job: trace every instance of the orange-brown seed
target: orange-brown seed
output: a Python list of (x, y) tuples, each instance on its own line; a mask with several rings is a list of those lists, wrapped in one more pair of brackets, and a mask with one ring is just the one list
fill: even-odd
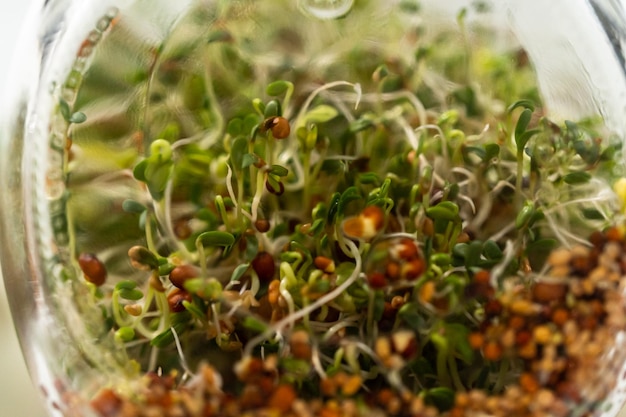
[(367, 278), (369, 286), (375, 289), (380, 289), (385, 288), (388, 284), (386, 277), (381, 273), (375, 272), (368, 275)]
[(275, 389), (268, 402), (268, 407), (279, 411), (282, 413), (287, 413), (292, 407), (293, 403), (297, 397), (295, 390), (291, 385), (282, 384)]
[(323, 256), (319, 256), (315, 257), (314, 262), (315, 267), (329, 274), (334, 272), (335, 270), (335, 264), (333, 260), (327, 257)]
[(425, 270), (425, 264), (423, 260), (418, 258), (412, 261), (405, 263), (402, 267), (402, 274), (404, 279), (411, 281), (418, 279)]
[(178, 288), (174, 288), (168, 295), (167, 298), (168, 304), (170, 311), (175, 312), (181, 312), (186, 309), (182, 301), (192, 302), (192, 298), (191, 294), (184, 290)]
[(82, 253), (79, 255), (78, 262), (80, 267), (84, 275), (85, 280), (97, 286), (101, 286), (106, 281), (107, 275), (107, 271), (105, 266), (94, 254), (88, 253)]
[(329, 397), (335, 397), (337, 393), (338, 388), (335, 379), (330, 377), (327, 377), (320, 380), (320, 389), (323, 395)]
[(96, 397), (91, 400), (91, 406), (100, 416), (105, 417), (113, 417), (118, 415), (121, 409), (122, 405), (122, 401), (119, 397), (113, 390), (109, 389), (105, 389), (98, 393)]
[(483, 354), (486, 359), (492, 361), (499, 361), (502, 357), (503, 351), (502, 347), (498, 342), (494, 341), (488, 341), (483, 348)]
[(306, 331), (302, 330), (298, 330), (293, 332), (290, 339), (290, 347), (292, 356), (297, 359), (306, 360), (310, 360), (312, 355), (312, 350), (309, 335)]
[(398, 255), (401, 259), (408, 260), (415, 258), (419, 256), (419, 252), (418, 248), (416, 244), (413, 240), (409, 239), (402, 239), (398, 246)]
[(271, 281), (268, 287), (268, 300), (271, 306), (272, 305), (276, 305), (278, 302), (280, 294), (279, 287), (280, 289), (280, 281), (276, 279)]
[(485, 285), (490, 284), (490, 275), (489, 271), (484, 270), (480, 270), (474, 274), (473, 281), (474, 283), (479, 284), (483, 284)]
[(426, 303), (430, 303), (432, 300), (434, 296), (436, 290), (436, 286), (434, 282), (432, 281), (428, 281), (420, 288), (419, 293), (419, 298), (421, 302)]
[(374, 226), (377, 231), (383, 228), (384, 222), (384, 211), (378, 206), (374, 205), (370, 205), (365, 208), (362, 212), (360, 216), (361, 216), (372, 221)]
[(254, 224), (254, 225), (258, 232), (265, 233), (269, 231), (271, 226), (269, 221), (265, 219), (257, 219)]
[(268, 282), (273, 279), (276, 271), (275, 261), (272, 255), (267, 252), (262, 251), (258, 253), (251, 263), (252, 267), (257, 274), (261, 282)]
[(290, 125), (287, 119), (280, 116), (272, 118), (269, 122), (266, 122), (266, 126), (267, 126), (271, 129), (272, 135), (275, 139), (284, 139), (288, 137), (290, 133)]
[(170, 282), (177, 288), (184, 289), (184, 284), (188, 279), (195, 278), (199, 276), (199, 270), (195, 266), (186, 264), (184, 265), (178, 265), (170, 272), (169, 277)]
[(468, 341), (470, 345), (473, 349), (481, 349), (483, 346), (485, 340), (483, 334), (479, 332), (473, 332), (468, 335)]
[(565, 296), (567, 292), (567, 288), (565, 284), (561, 283), (541, 282), (537, 282), (532, 289), (532, 296), (535, 301), (541, 303), (549, 303), (547, 302), (562, 300)]
[(523, 390), (529, 393), (534, 393), (538, 391), (540, 387), (538, 382), (534, 375), (528, 372), (520, 374), (519, 383)]
[(387, 276), (388, 277), (393, 281), (397, 281), (400, 277), (400, 273), (401, 269), (399, 263), (389, 261), (385, 267), (385, 272)]
[(563, 326), (569, 319), (570, 315), (568, 310), (564, 308), (559, 308), (555, 309), (551, 316), (551, 318), (552, 322), (556, 324), (558, 326)]

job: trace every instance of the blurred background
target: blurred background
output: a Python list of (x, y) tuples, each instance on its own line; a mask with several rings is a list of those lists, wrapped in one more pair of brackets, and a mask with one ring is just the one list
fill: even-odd
[[(46, 415), (39, 394), (32, 384), (26, 370), (12, 323), (7, 301), (4, 285), (0, 283), (0, 366), (3, 376), (0, 380), (0, 417), (42, 417)], [(24, 22), (28, 10), (32, 4), (39, 3), (40, 0), (31, 0), (9, 1), (4, 0), (0, 17), (0, 55), (4, 58), (0, 68), (0, 100), (4, 100), (4, 93), (8, 82), (7, 77), (19, 34)]]

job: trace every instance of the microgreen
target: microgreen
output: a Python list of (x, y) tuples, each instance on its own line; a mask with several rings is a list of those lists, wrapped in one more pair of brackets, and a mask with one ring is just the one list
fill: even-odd
[[(99, 306), (113, 341), (131, 357), (151, 359), (142, 371), (181, 369), (181, 385), (192, 375), (189, 364), (223, 362), (229, 377), (219, 389), (226, 399), (281, 387), (300, 399), (321, 393), (323, 401), (353, 398), (374, 408), (380, 391), (440, 413), (456, 410), (465, 391), (479, 389), (491, 396), (505, 395), (507, 384), (539, 365), (518, 352), (525, 327), (512, 334), (499, 334), (518, 316), (524, 316), (524, 326), (539, 325), (564, 303), (573, 303), (577, 295), (560, 296), (558, 283), (544, 291), (559, 299), (534, 318), (536, 300), (518, 299), (543, 278), (553, 249), (586, 242), (579, 237), (614, 221), (612, 194), (598, 191), (613, 177), (619, 148), (599, 138), (606, 133), (600, 123), (589, 121), (554, 123), (544, 112), (528, 67), (515, 65), (516, 50), (492, 56), (468, 53), (470, 8), (457, 14), (461, 36), (445, 33), (434, 39), (417, 32), (406, 38), (406, 54), (396, 57), (377, 50), (353, 50), (340, 66), (323, 61), (302, 69), (297, 62), (259, 63), (237, 48), (251, 37), (238, 38), (228, 20), (193, 45), (177, 38), (150, 51), (149, 65), (127, 80), (141, 91), (128, 107), (143, 109), (129, 123), (134, 152), (117, 173), (129, 189), (102, 190), (118, 199), (106, 209), (121, 211), (119, 224), (89, 212), (96, 204), (73, 212), (71, 244), (78, 275), (85, 279), (89, 301)], [(68, 136), (92, 115), (61, 99), (57, 110)], [(81, 193), (82, 172), (66, 161), (70, 199)], [(409, 16), (420, 12), (418, 2), (402, 1), (399, 8)], [(89, 242), (86, 231), (96, 223), (103, 242)], [(336, 74), (345, 74), (346, 79), (323, 82)], [(127, 223), (140, 230), (128, 238)], [(89, 252), (101, 249), (103, 260)], [(579, 314), (594, 310), (586, 304)], [(107, 185), (112, 176), (97, 179)], [(506, 335), (507, 349), (499, 345)]]

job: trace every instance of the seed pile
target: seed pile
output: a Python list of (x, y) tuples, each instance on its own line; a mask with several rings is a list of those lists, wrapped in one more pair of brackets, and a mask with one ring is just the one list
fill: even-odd
[[(140, 402), (131, 402), (110, 390), (103, 390), (90, 404), (105, 417), (200, 416), (265, 416), (270, 415), (335, 417), (380, 416), (477, 416), (486, 414), (496, 416), (567, 416), (575, 409), (602, 402), (611, 391), (617, 369), (609, 367), (608, 373), (598, 373), (599, 369), (607, 370), (606, 362), (615, 345), (615, 334), (626, 329), (623, 295), (626, 271), (626, 240), (621, 229), (611, 228), (591, 235), (590, 245), (556, 249), (549, 256), (545, 273), (531, 282), (508, 283), (507, 292), (497, 291), (491, 286), (488, 272), (483, 270), (475, 274), (470, 288), (484, 304), (484, 319), (477, 330), (467, 335), (469, 344), (489, 361), (508, 361), (522, 365), (505, 374), (501, 393), (491, 394), (479, 389), (456, 392), (451, 409), (442, 412), (421, 393), (417, 395), (385, 386), (370, 394), (363, 391), (363, 379), (357, 375), (340, 372), (319, 380), (320, 397), (314, 398), (302, 397), (291, 384), (281, 383), (281, 373), (276, 356), (252, 359), (239, 364), (237, 377), (244, 385), (237, 397), (222, 391), (222, 378), (215, 369), (205, 364), (201, 366), (197, 376), (183, 385), (178, 384), (174, 375), (147, 374), (139, 394)], [(412, 332), (397, 331), (376, 340), (375, 351), (388, 369), (400, 369), (417, 351)], [(292, 333), (290, 348), (294, 358), (310, 361), (312, 348), (308, 333), (300, 331)]]

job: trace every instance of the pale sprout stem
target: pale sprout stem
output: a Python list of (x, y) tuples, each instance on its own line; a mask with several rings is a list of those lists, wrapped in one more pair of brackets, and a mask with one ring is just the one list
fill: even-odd
[(432, 124), (426, 124), (418, 127), (413, 131), (416, 133), (423, 131), (434, 130), (438, 133), (442, 144), (441, 149), (442, 147), (441, 155), (444, 160), (449, 160), (447, 145), (447, 141), (446, 137), (444, 133), (438, 125)]
[(417, 150), (419, 147), (419, 141), (414, 131), (406, 120), (402, 117), (398, 117), (393, 120), (401, 127), (401, 128), (405, 134), (406, 138), (410, 145), (413, 150)]
[(324, 333), (323, 340), (325, 342), (331, 339), (336, 333), (345, 328), (350, 327), (357, 327), (356, 324), (357, 323), (345, 321), (341, 321), (331, 327)]
[(504, 272), (507, 267), (511, 261), (516, 255), (517, 249), (514, 244), (511, 240), (507, 240), (503, 252), (504, 256), (502, 260), (495, 266), (494, 266), (490, 275), (490, 283), (494, 288), (498, 288), (498, 279)]
[(290, 153), (284, 152), (279, 155), (281, 163), (286, 164), (290, 162), (294, 169), (297, 181), (292, 183), (286, 182), (284, 183), (285, 191), (296, 191), (301, 189), (306, 186), (305, 181), (305, 174), (304, 169), (301, 162), (299, 158), (293, 156), (290, 150)]
[(258, 212), (264, 190), (263, 182), (264, 180), (264, 175), (260, 173), (257, 177), (256, 191), (252, 201), (251, 210), (251, 215), (252, 217), (251, 219), (254, 223), (258, 218)]
[(205, 70), (204, 78), (206, 89), (205, 93), (211, 104), (212, 113), (215, 118), (215, 125), (211, 126), (210, 130), (213, 134), (208, 135), (202, 140), (201, 145), (202, 148), (206, 149), (218, 141), (224, 129), (224, 118), (219, 104), (220, 102), (216, 97), (212, 82), (213, 78), (210, 70), (211, 66), (211, 59), (209, 55), (208, 47), (203, 52), (202, 57), (204, 62), (203, 66)]
[(312, 347), (312, 356), (311, 358), (312, 364), (315, 370), (320, 377), (322, 379), (328, 378), (327, 377), (327, 375), (325, 371), (321, 362), (319, 349), (316, 343)]
[(176, 348), (180, 359), (180, 363), (183, 369), (187, 375), (195, 376), (195, 375), (190, 369), (187, 363), (178, 335), (176, 330), (173, 326), (169, 328), (171, 330), (174, 337)]
[(152, 347), (150, 354), (148, 369), (156, 370), (157, 368), (157, 363), (159, 351), (159, 348), (155, 347)]
[[(355, 109), (357, 108), (361, 98), (362, 92), (361, 88), (359, 84), (351, 83), (347, 81), (335, 81), (323, 85), (319, 87), (310, 93), (307, 99), (302, 106), (297, 116), (298, 121), (302, 120), (304, 116), (308, 110), (316, 96), (317, 96), (322, 92), (336, 87), (343, 86), (348, 86), (352, 87), (355, 91), (356, 100)], [(287, 112), (286, 118), (289, 118), (289, 114)]]
[(221, 327), (219, 320), (219, 314), (218, 312), (216, 303), (212, 303), (211, 306), (211, 318), (214, 326), (216, 330), (216, 339), (219, 346), (221, 343), (222, 334)]
[(161, 205), (155, 201), (154, 204), (156, 217), (159, 224), (163, 225), (165, 234), (166, 234), (168, 242), (176, 246), (178, 252), (185, 258), (190, 261), (194, 259), (193, 255), (189, 251), (177, 238), (173, 228), (171, 208), (171, 203), (173, 188), (173, 178), (170, 178), (167, 182), (162, 204), (163, 213), (161, 213)]
[(289, 313), (289, 315), (294, 314), (296, 307), (295, 309), (295, 304), (292, 297), (287, 288), (288, 282), (287, 284), (287, 279), (281, 279), (279, 287), (279, 291), (281, 295), (287, 304)]

